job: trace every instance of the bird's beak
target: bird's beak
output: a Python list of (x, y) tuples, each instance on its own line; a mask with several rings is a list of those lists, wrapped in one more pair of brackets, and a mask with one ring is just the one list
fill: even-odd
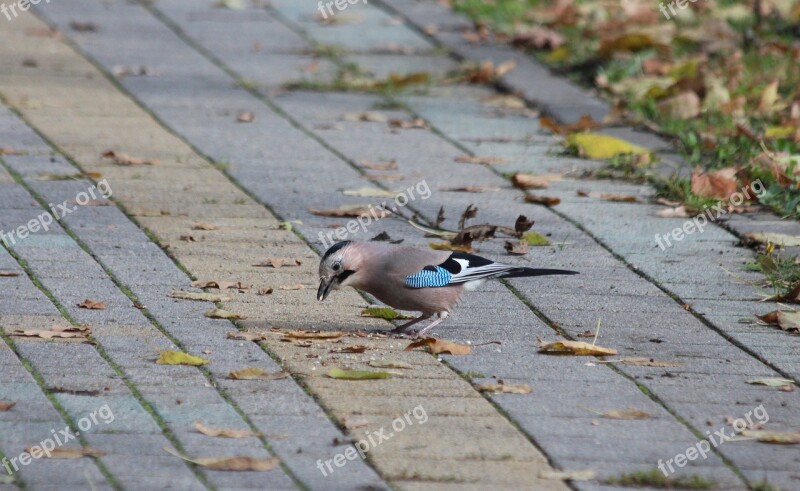
[(321, 278), (319, 287), (317, 295), (318, 300), (321, 301), (325, 300), (333, 286), (335, 281), (335, 277), (329, 279), (325, 278)]

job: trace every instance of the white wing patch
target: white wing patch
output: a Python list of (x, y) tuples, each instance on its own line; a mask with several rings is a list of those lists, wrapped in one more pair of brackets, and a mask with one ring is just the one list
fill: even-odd
[(479, 266), (470, 266), (469, 260), (465, 259), (453, 259), (461, 265), (461, 271), (452, 276), (450, 283), (464, 283), (476, 280), (488, 278), (509, 270), (515, 267), (499, 263), (492, 263)]

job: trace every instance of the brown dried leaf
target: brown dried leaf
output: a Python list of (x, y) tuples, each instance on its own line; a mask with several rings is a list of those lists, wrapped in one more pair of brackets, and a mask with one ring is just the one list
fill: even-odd
[(5, 412), (11, 410), (16, 404), (16, 402), (8, 402), (0, 401), (0, 412)]
[(800, 311), (774, 311), (762, 316), (757, 316), (760, 320), (769, 325), (775, 325), (788, 332), (800, 332)]
[(346, 346), (341, 348), (335, 349), (330, 350), (330, 353), (364, 353), (367, 348), (365, 345), (352, 345), (350, 346)]
[(21, 275), (17, 272), (9, 271), (0, 271), (0, 277), (17, 277)]
[(237, 122), (248, 123), (254, 121), (255, 117), (253, 113), (251, 112), (243, 112), (238, 114), (237, 118)]
[(428, 122), (421, 118), (415, 118), (410, 120), (394, 119), (389, 120), (389, 124), (391, 128), (408, 129), (429, 129), (430, 127)]
[(561, 176), (545, 175), (536, 175), (520, 173), (515, 173), (511, 178), (512, 183), (517, 187), (524, 189), (543, 189), (549, 187), (550, 181)]
[(571, 133), (587, 131), (599, 128), (603, 125), (596, 121), (588, 114), (583, 114), (575, 123), (567, 124), (561, 124), (546, 116), (541, 116), (539, 120), (540, 125), (550, 130), (553, 134), (566, 135)]
[(154, 159), (142, 159), (134, 157), (124, 153), (118, 153), (112, 150), (108, 150), (102, 154), (102, 157), (112, 160), (115, 164), (123, 166), (130, 166), (153, 165), (157, 164), (159, 162)]
[(263, 261), (252, 266), (257, 267), (271, 267), (275, 269), (279, 269), (282, 267), (294, 267), (302, 265), (301, 261), (297, 259), (293, 259), (280, 257), (271, 257)]
[(488, 165), (503, 164), (508, 162), (508, 159), (503, 157), (489, 156), (473, 156), (465, 155), (453, 158), (455, 162), (462, 163)]
[(667, 218), (682, 218), (690, 216), (686, 206), (682, 205), (677, 207), (671, 208), (667, 208), (659, 210), (656, 214), (657, 216)]
[(383, 218), (392, 214), (388, 211), (374, 207), (371, 205), (344, 205), (337, 208), (322, 209), (310, 208), (309, 212), (317, 216), (330, 217), (351, 217), (355, 218), (364, 217), (372, 217)]
[(732, 167), (722, 169), (708, 173), (702, 172), (698, 166), (693, 172), (691, 178), (691, 192), (699, 197), (708, 198), (727, 199), (732, 195), (737, 192), (738, 186), (736, 176), (740, 169)]
[(741, 431), (740, 436), (753, 438), (760, 442), (778, 444), (796, 444), (800, 443), (800, 431), (778, 431), (756, 430), (748, 430)]
[(226, 338), (230, 339), (241, 340), (252, 341), (256, 342), (265, 340), (266, 336), (262, 334), (249, 332), (240, 332), (227, 332)]
[(285, 371), (273, 372), (269, 372), (259, 368), (245, 368), (238, 370), (232, 371), (228, 374), (227, 378), (231, 380), (273, 380), (285, 378), (289, 376), (289, 373)]
[(50, 330), (26, 330), (18, 329), (12, 332), (11, 336), (22, 337), (39, 337), (44, 339), (61, 338), (83, 338), (89, 331), (88, 327), (63, 326), (53, 325)]
[(201, 281), (199, 280), (191, 282), (193, 287), (202, 288), (216, 288), (221, 290), (228, 289), (235, 289), (242, 290), (250, 288), (240, 282), (230, 282), (215, 280)]
[(305, 285), (301, 284), (295, 284), (291, 285), (284, 285), (277, 287), (281, 290), (298, 290), (305, 289)]
[(200, 422), (195, 422), (194, 427), (197, 431), (207, 436), (216, 437), (237, 439), (239, 438), (256, 437), (261, 434), (248, 430), (242, 430), (222, 428), (216, 428), (207, 426)]
[(360, 161), (359, 164), (362, 167), (367, 168), (373, 170), (396, 170), (398, 166), (396, 159), (392, 159), (388, 162), (372, 162), (365, 160)]
[(198, 222), (196, 222), (192, 224), (192, 230), (199, 230), (210, 231), (217, 230), (218, 226), (214, 224), (208, 223)]
[(515, 222), (514, 228), (517, 233), (521, 234), (531, 229), (535, 221), (528, 219), (525, 215), (520, 215)]
[(339, 331), (312, 331), (294, 330), (292, 331), (288, 331), (283, 333), (284, 338), (293, 339), (327, 339), (334, 340), (343, 337), (346, 333)]
[(223, 294), (219, 294), (203, 292), (193, 292), (178, 290), (172, 290), (167, 297), (179, 299), (200, 301), (219, 302), (223, 302), (232, 300), (231, 297)]
[(219, 319), (240, 320), (248, 318), (243, 315), (234, 313), (223, 309), (216, 308), (206, 311), (204, 315), (209, 318)]
[[(50, 456), (44, 455), (43, 458), (64, 459), (77, 459), (87, 457), (102, 457), (106, 455), (106, 452), (90, 447), (59, 447), (50, 451)], [(25, 451), (30, 453), (30, 447)]]
[(521, 241), (514, 242), (510, 241), (506, 241), (504, 247), (507, 253), (511, 255), (526, 255), (529, 251), (529, 246), (527, 242)]
[(80, 303), (76, 305), (80, 308), (94, 310), (103, 310), (107, 307), (104, 303), (88, 299), (87, 299)]
[(616, 349), (606, 348), (580, 341), (560, 340), (541, 344), (539, 348), (539, 353), (564, 355), (585, 356), (600, 356), (617, 355)]
[(535, 26), (516, 34), (512, 37), (510, 42), (513, 46), (523, 48), (532, 48), (541, 49), (546, 48), (551, 50), (559, 47), (564, 44), (565, 40), (564, 36), (554, 30), (539, 26)]
[(460, 344), (453, 342), (430, 337), (410, 343), (403, 351), (410, 351), (419, 347), (428, 347), (432, 354), (448, 353), (454, 355), (468, 355), (471, 351), (471, 346)]
[(260, 288), (256, 293), (257, 295), (262, 296), (268, 295), (273, 293), (273, 288)]
[(220, 457), (212, 457), (191, 459), (168, 447), (163, 447), (164, 450), (172, 455), (188, 462), (193, 463), (207, 469), (222, 471), (251, 471), (262, 472), (272, 470), (280, 465), (280, 460), (277, 458), (272, 458), (262, 459), (244, 456)]
[(636, 420), (644, 419), (648, 419), (652, 417), (650, 414), (644, 411), (633, 408), (627, 408), (629, 409), (615, 410), (609, 411), (603, 414), (603, 417), (611, 419)]
[(525, 195), (525, 202), (529, 203), (540, 204), (549, 207), (555, 206), (560, 204), (560, 198), (541, 195), (531, 194), (529, 193)]
[(356, 121), (379, 122), (387, 122), (389, 118), (385, 115), (377, 112), (368, 111), (366, 112), (362, 112), (346, 113), (341, 116), (341, 119), (345, 121)]
[(440, 191), (451, 192), (462, 192), (475, 193), (494, 192), (502, 190), (498, 187), (486, 186), (462, 186), (458, 187), (452, 187), (440, 188)]

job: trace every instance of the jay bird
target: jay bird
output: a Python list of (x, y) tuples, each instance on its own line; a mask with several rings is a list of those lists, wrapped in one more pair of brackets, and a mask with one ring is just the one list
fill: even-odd
[(320, 282), (317, 297), (321, 302), (329, 295), (330, 291), (349, 286), (368, 293), (387, 305), (400, 310), (421, 312), (420, 316), (394, 329), (391, 333), (406, 334), (411, 326), (436, 315), (437, 319), (415, 334), (421, 336), (447, 318), (452, 307), (456, 305), (463, 291), (471, 291), (488, 279), (526, 277), (531, 276), (579, 274), (574, 271), (551, 269), (538, 269), (514, 266), (495, 262), (479, 256), (460, 252), (441, 251), (403, 246), (393, 246), (381, 243), (344, 241), (332, 245), (322, 257), (319, 268)]

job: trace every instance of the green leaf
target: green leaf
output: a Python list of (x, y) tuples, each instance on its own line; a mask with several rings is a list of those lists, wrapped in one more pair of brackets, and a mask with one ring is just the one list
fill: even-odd
[(344, 370), (338, 368), (334, 368), (329, 371), (328, 375), (330, 378), (346, 380), (360, 380), (383, 379), (391, 377), (391, 373), (383, 371), (348, 370)]
[(362, 310), (361, 316), (365, 317), (369, 317), (380, 318), (388, 320), (405, 319), (411, 319), (412, 317), (405, 314), (400, 313), (391, 308), (385, 307), (372, 307)]
[(522, 240), (526, 242), (529, 246), (547, 246), (551, 244), (547, 238), (540, 234), (532, 231), (527, 231), (522, 236)]
[(209, 360), (196, 356), (176, 351), (159, 350), (160, 356), (156, 362), (157, 364), (176, 365), (182, 365), (201, 366), (209, 363)]

